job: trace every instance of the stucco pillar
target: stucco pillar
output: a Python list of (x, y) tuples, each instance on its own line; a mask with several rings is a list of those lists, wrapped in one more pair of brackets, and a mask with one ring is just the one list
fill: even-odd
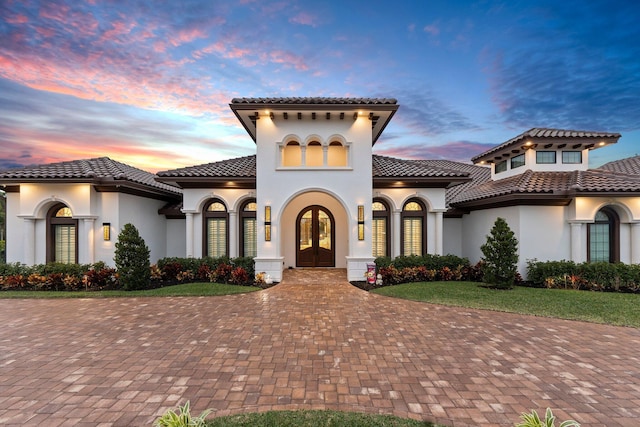
[(83, 228), (82, 233), (85, 237), (84, 241), (87, 246), (85, 251), (82, 247), (83, 240), (81, 239), (79, 243), (79, 253), (78, 255), (80, 264), (93, 264), (95, 261), (95, 245), (94, 218), (83, 218)]
[(239, 229), (236, 211), (229, 211), (229, 227), (228, 231), (229, 245), (229, 255), (231, 258), (239, 256), (238, 253), (238, 237)]
[(571, 222), (571, 261), (578, 263), (585, 261), (583, 258), (583, 223), (579, 222)]
[(631, 228), (631, 264), (640, 264), (640, 223), (636, 222), (630, 224)]
[(322, 146), (323, 154), (323, 164), (324, 166), (328, 166), (328, 146), (324, 145)]
[(443, 249), (443, 212), (437, 211), (435, 214), (435, 255), (442, 255)]
[(186, 257), (194, 257), (194, 229), (193, 212), (185, 212), (186, 222)]
[(23, 264), (32, 265), (36, 264), (35, 259), (35, 218), (23, 218), (24, 242), (24, 259), (22, 260)]
[(392, 235), (393, 237), (391, 251), (390, 257), (393, 258), (400, 255), (401, 245), (401, 210), (394, 210), (392, 218), (392, 228), (393, 232)]

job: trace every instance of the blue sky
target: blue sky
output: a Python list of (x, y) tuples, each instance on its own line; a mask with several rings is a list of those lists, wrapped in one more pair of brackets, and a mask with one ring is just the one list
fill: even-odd
[(0, 9), (0, 168), (106, 156), (152, 172), (253, 154), (256, 147), (227, 106), (233, 97), (340, 96), (397, 98), (400, 108), (374, 148), (375, 153), (405, 158), (449, 159), (468, 162), (470, 158), (533, 127), (542, 127), (619, 132), (623, 135), (617, 145), (592, 152), (591, 166), (640, 153), (640, 2), (611, 0), (567, 1), (283, 1), (251, 0), (229, 1), (24, 1), (3, 0)]

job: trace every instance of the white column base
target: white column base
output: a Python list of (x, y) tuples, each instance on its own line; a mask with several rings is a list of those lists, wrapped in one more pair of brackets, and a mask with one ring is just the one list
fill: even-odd
[(261, 257), (254, 258), (255, 266), (255, 274), (263, 272), (267, 274), (272, 278), (273, 282), (281, 282), (282, 280), (283, 265), (284, 257), (267, 258)]
[(367, 270), (367, 263), (373, 263), (375, 259), (374, 257), (346, 257), (347, 265), (347, 281), (362, 281), (366, 280), (365, 274)]

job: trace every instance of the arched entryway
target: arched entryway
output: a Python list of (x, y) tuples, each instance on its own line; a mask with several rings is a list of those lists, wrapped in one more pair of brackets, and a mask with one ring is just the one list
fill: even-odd
[(296, 266), (301, 267), (335, 267), (335, 221), (331, 212), (323, 206), (317, 205), (312, 205), (301, 210), (297, 217), (296, 224), (296, 242), (297, 246), (296, 253)]

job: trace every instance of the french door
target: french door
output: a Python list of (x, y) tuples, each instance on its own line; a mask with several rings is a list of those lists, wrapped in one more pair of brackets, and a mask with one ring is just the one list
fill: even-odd
[(297, 230), (296, 236), (297, 240), (296, 265), (299, 267), (335, 267), (335, 239), (334, 220), (331, 212), (322, 206), (314, 205), (301, 210), (296, 220)]

